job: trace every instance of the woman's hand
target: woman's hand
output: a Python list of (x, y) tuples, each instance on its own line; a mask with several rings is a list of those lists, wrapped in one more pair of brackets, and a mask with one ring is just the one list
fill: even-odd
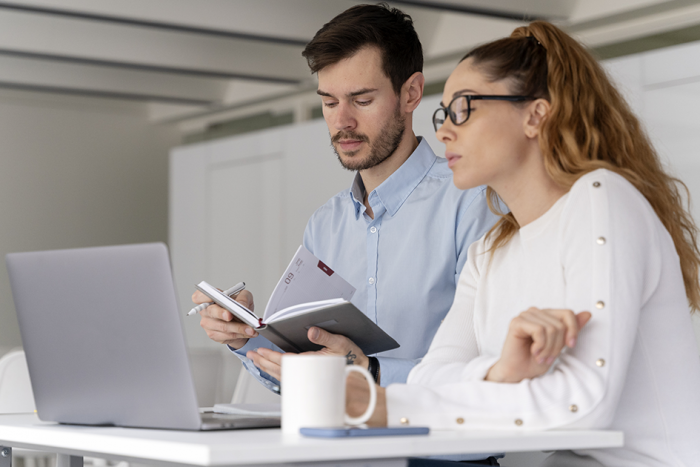
[[(368, 407), (370, 398), (370, 391), (366, 379), (362, 376), (354, 372), (347, 376), (346, 387), (346, 412), (352, 417), (356, 417), (362, 415)], [(381, 427), (387, 426), (386, 392), (384, 388), (376, 385), (377, 399), (374, 413), (366, 423), (368, 426)]]
[(484, 379), (488, 381), (515, 383), (545, 374), (565, 346), (571, 348), (575, 346), (579, 331), (591, 319), (591, 313), (586, 311), (575, 314), (571, 310), (561, 309), (539, 309), (533, 307), (522, 313), (511, 321), (500, 359), (491, 368)]

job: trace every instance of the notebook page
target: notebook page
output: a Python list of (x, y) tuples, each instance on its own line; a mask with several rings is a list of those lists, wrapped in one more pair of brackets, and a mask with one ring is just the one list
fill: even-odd
[(273, 314), (286, 308), (304, 303), (333, 299), (342, 299), (350, 301), (356, 289), (326, 265), (317, 258), (302, 245), (298, 249), (274, 290), (265, 310), (263, 321), (267, 322)]

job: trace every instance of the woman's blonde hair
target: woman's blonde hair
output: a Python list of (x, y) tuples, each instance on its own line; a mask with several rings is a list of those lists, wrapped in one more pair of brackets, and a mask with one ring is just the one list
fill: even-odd
[[(611, 170), (623, 176), (643, 194), (672, 237), (679, 257), (687, 297), (692, 311), (700, 310), (700, 286), (699, 282), (700, 252), (696, 244), (697, 228), (685, 207), (679, 188), (689, 196), (687, 188), (680, 180), (665, 173), (658, 156), (638, 120), (599, 64), (583, 46), (551, 23), (536, 21), (527, 26), (515, 29), (511, 36), (481, 46), (468, 53), (463, 59), (471, 58), (474, 65), (492, 81), (508, 79), (513, 93), (547, 99), (550, 103), (550, 112), (542, 124), (539, 141), (547, 173), (561, 187), (568, 189), (584, 174), (600, 168)], [(520, 226), (512, 214), (503, 214), (498, 208), (500, 201), (496, 192), (488, 188), (489, 207), (502, 218), (488, 233), (487, 237), (493, 236), (493, 251), (508, 242)]]

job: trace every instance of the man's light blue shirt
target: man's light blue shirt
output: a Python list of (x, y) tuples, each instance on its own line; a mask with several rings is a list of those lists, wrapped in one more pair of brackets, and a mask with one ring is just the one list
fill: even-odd
[[(409, 158), (388, 178), (367, 196), (375, 218), (369, 216), (363, 203), (365, 191), (361, 176), (357, 174), (351, 187), (337, 194), (315, 212), (308, 222), (303, 241), (304, 246), (357, 289), (351, 301), (400, 344), (399, 348), (376, 355), (380, 364), (382, 387), (394, 383), (405, 383), (409, 372), (426, 353), (439, 326), (452, 304), (459, 275), (466, 261), (468, 246), (487, 232), (498, 219), (487, 207), (485, 186), (463, 191), (453, 186), (452, 173), (445, 160), (436, 156), (426, 141), (419, 137), (419, 145)], [(281, 351), (260, 335), (235, 352), (249, 371), (268, 388), (279, 392), (279, 382), (267, 374), (259, 371), (245, 355), (248, 350), (265, 347)]]

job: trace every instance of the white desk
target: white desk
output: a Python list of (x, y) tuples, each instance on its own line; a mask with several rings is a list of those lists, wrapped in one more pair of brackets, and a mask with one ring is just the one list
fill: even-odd
[[(509, 431), (435, 431), (426, 436), (327, 439), (284, 437), (279, 429), (241, 430), (210, 432), (191, 432), (103, 427), (68, 426), (42, 422), (33, 414), (0, 415), (0, 446), (35, 449), (59, 454), (58, 467), (76, 467), (82, 465), (82, 456), (88, 456), (150, 464), (180, 464), (196, 466), (271, 465), (374, 465), (393, 466), (405, 465), (405, 458), (440, 454), (577, 449), (618, 447), (623, 445), (623, 433), (608, 431), (549, 431), (545, 432)], [(374, 460), (356, 464), (357, 460)]]

